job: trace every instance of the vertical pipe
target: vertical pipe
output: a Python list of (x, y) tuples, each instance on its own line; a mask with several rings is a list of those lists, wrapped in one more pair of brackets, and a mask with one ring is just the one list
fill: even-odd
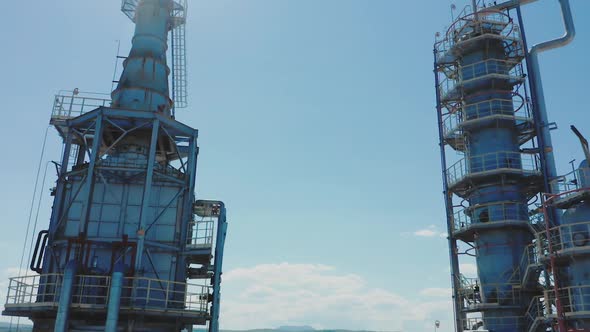
[(218, 229), (216, 238), (214, 270), (213, 279), (213, 301), (211, 311), (211, 321), (208, 332), (218, 332), (219, 330), (220, 297), (220, 288), (222, 269), (224, 246), (225, 239), (227, 231), (226, 212), (225, 206), (221, 201), (220, 214), (218, 220)]
[(105, 328), (105, 332), (117, 332), (118, 319), (120, 307), (120, 302), (122, 291), (123, 284), (124, 280), (124, 265), (120, 262), (115, 265), (112, 275), (109, 295), (106, 324)]
[(68, 325), (69, 311), (72, 298), (74, 281), (75, 281), (77, 270), (77, 262), (74, 260), (72, 260), (67, 263), (63, 278), (62, 287), (60, 295), (57, 314), (55, 323), (54, 332), (65, 332), (69, 330)]
[(446, 214), (449, 256), (451, 266), (451, 270), (453, 305), (455, 324), (455, 330), (459, 331), (462, 327), (462, 319), (460, 299), (457, 295), (457, 293), (460, 287), (459, 282), (459, 267), (458, 258), (455, 252), (457, 245), (457, 241), (453, 238), (452, 211), (452, 204), (451, 197), (448, 192), (448, 184), (446, 171), (447, 167), (445, 151), (445, 146), (443, 134), (443, 125), (441, 99), (439, 88), (439, 79), (437, 71), (437, 53), (436, 48), (433, 50), (434, 56), (434, 72), (435, 78), (436, 104), (438, 120), (440, 157), (441, 165), (443, 170), (442, 175), (443, 189), (443, 193), (445, 197), (445, 208)]
[[(539, 153), (543, 175), (544, 189), (546, 193), (551, 191), (549, 179), (549, 172), (547, 170), (546, 155), (544, 152), (545, 143), (543, 135), (541, 135), (541, 122), (539, 114), (536, 110), (536, 82), (533, 78), (535, 75), (531, 66), (529, 53), (525, 51), (525, 57), (528, 76), (531, 89), (531, 100), (533, 107), (533, 111), (532, 113), (535, 125), (535, 130), (537, 134), (537, 138), (540, 149)], [(521, 5), (516, 7), (518, 23), (520, 27), (523, 44), (524, 49), (528, 51), (528, 46), (522, 13)]]
[(557, 177), (557, 172), (554, 157), (546, 105), (540, 70), (538, 55), (542, 52), (564, 46), (572, 42), (575, 36), (575, 28), (569, 0), (559, 0), (561, 9), (562, 17), (565, 28), (565, 32), (562, 37), (541, 43), (533, 46), (529, 52), (529, 63), (530, 61), (529, 73), (531, 77), (534, 96), (536, 103), (536, 112), (538, 112), (540, 134), (545, 145), (544, 150), (540, 152), (545, 154), (545, 159), (548, 178), (551, 180)]
[(156, 162), (156, 150), (159, 133), (160, 119), (155, 119), (153, 123), (151, 137), (150, 147), (147, 165), (146, 177), (144, 190), (142, 200), (142, 205), (140, 213), (140, 223), (138, 229), (138, 234), (137, 249), (135, 263), (135, 271), (137, 272), (141, 270), (145, 239), (145, 228), (148, 216), (147, 211), (149, 207), (153, 180), (154, 167)]
[[(532, 112), (539, 149), (539, 155), (541, 166), (541, 170), (543, 174), (543, 184), (544, 192), (551, 192), (549, 173), (547, 170), (546, 156), (544, 152), (545, 143), (541, 132), (540, 119), (536, 110), (536, 95), (533, 69), (532, 68), (530, 62), (530, 57), (528, 51), (528, 43), (522, 13), (522, 9), (520, 5), (516, 5), (516, 9), (518, 22), (521, 30), (521, 36), (525, 53), (525, 57), (529, 83), (531, 88), (531, 96), (533, 107)], [(543, 271), (546, 287), (550, 289), (550, 276), (548, 271), (545, 268)], [(556, 220), (555, 209), (549, 211), (550, 218), (549, 220), (546, 212), (544, 215), (545, 221), (552, 220)]]

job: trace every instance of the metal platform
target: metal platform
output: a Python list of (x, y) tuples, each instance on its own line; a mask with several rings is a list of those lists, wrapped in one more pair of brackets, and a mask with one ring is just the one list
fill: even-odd
[(495, 177), (499, 177), (505, 179), (512, 176), (526, 186), (527, 191), (533, 192), (538, 191), (540, 174), (538, 156), (529, 154), (513, 152), (496, 152), (464, 158), (449, 167), (445, 172), (449, 189), (460, 197), (463, 197), (471, 192), (475, 184), (481, 181)]
[[(171, 282), (173, 281), (138, 277), (125, 277), (121, 297), (121, 312), (128, 315), (132, 314), (157, 317), (181, 317), (187, 321), (199, 324), (210, 318), (209, 309), (209, 301), (212, 287), (189, 283)], [(10, 278), (4, 313), (12, 316), (33, 317), (41, 317), (46, 316), (55, 317), (59, 304), (63, 274), (45, 274)], [(98, 315), (105, 315), (108, 304), (111, 276), (78, 275), (74, 284), (71, 306), (73, 311), (93, 312)]]

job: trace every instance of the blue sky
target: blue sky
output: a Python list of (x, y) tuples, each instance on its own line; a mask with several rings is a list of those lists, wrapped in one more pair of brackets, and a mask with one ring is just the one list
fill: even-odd
[[(292, 324), (307, 324), (317, 327), (417, 331), (428, 331), (435, 319), (442, 320), (441, 332), (451, 331), (447, 245), (443, 236), (445, 219), (442, 200), (432, 67), (432, 48), (434, 33), (450, 23), (450, 0), (399, 1), (395, 0), (191, 0), (188, 25), (189, 108), (179, 111), (177, 119), (199, 129), (201, 150), (198, 168), (198, 196), (224, 200), (229, 208), (230, 225), (226, 249), (223, 291), (222, 328), (271, 327)], [(0, 207), (3, 217), (0, 245), (0, 270), (6, 276), (18, 268), (38, 159), (55, 92), (78, 87), (81, 91), (110, 92), (118, 39), (124, 54), (128, 50), (133, 26), (119, 10), (119, 1), (30, 1), (25, 9), (19, 2), (7, 1), (0, 13), (0, 39), (4, 46), (0, 61), (4, 65), (0, 89), (5, 121), (0, 122), (0, 145), (4, 153), (0, 183)], [(542, 54), (541, 63), (550, 119), (560, 125), (553, 135), (559, 169), (567, 172), (571, 158), (583, 159), (577, 141), (568, 128), (571, 123), (590, 136), (586, 102), (588, 69), (585, 55), (590, 51), (590, 0), (571, 0), (578, 33), (575, 41), (566, 48)], [(562, 34), (557, 1), (544, 0), (525, 8), (526, 29), (531, 44)], [(51, 168), (43, 194), (38, 227), (46, 227), (51, 205), (48, 189), (55, 179)], [(44, 163), (59, 158), (60, 142), (51, 129)], [(458, 8), (468, 2), (456, 0)]]

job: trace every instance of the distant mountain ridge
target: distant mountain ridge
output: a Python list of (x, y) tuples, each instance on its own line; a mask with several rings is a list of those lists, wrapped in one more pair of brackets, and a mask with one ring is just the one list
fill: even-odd
[[(335, 329), (316, 329), (310, 326), (283, 326), (273, 329), (270, 328), (266, 329), (260, 329), (238, 330), (225, 330), (223, 329), (219, 332), (373, 332), (366, 330), (357, 330)], [(207, 330), (203, 329), (195, 329), (194, 332), (207, 332)]]
[(315, 331), (315, 329), (313, 327), (305, 325), (306, 326), (282, 326), (277, 329), (278, 331), (295, 332), (311, 331)]

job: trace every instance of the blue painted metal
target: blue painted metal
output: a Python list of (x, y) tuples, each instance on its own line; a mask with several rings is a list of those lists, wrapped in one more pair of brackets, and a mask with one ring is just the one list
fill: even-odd
[[(566, 321), (568, 328), (579, 330), (590, 330), (590, 319), (582, 313), (586, 312), (590, 307), (590, 273), (590, 256), (587, 249), (590, 244), (590, 201), (585, 200), (578, 203), (565, 211), (561, 219), (561, 235), (564, 245), (559, 249), (567, 250), (567, 255), (571, 256), (571, 260), (565, 265), (559, 268), (560, 289), (571, 289), (570, 296), (570, 302), (565, 304), (567, 312), (571, 312), (578, 313), (579, 316), (572, 317)], [(587, 162), (585, 160), (580, 169), (585, 169), (584, 174), (590, 174), (590, 170), (587, 166)]]
[(125, 265), (118, 263), (115, 266), (112, 276), (108, 299), (107, 313), (107, 317), (105, 327), (105, 332), (116, 332), (117, 330), (120, 307), (121, 296), (124, 282), (125, 270)]
[[(548, 169), (546, 159), (546, 155), (543, 150), (539, 150), (539, 155), (541, 166), (541, 170), (543, 173), (543, 191), (547, 193), (551, 191), (550, 171)], [(531, 99), (531, 103), (534, 111), (536, 109), (535, 105), (536, 101), (536, 89), (533, 69), (530, 64), (530, 56), (529, 52), (525, 52), (526, 66), (529, 76)], [(522, 12), (521, 4), (515, 6), (518, 23), (520, 27), (522, 36), (523, 49), (528, 50), (528, 44)], [(539, 115), (539, 112), (533, 111), (533, 115), (535, 126), (535, 128), (540, 146), (546, 146), (544, 137), (541, 133), (541, 119)]]
[[(42, 261), (41, 275), (36, 283), (28, 284), (19, 279), (13, 281), (24, 291), (38, 293), (35, 306), (20, 297), (6, 307), (4, 314), (28, 317), (34, 321), (36, 331), (63, 330), (103, 330), (178, 331), (209, 323), (209, 332), (218, 332), (220, 286), (226, 227), (224, 206), (219, 214), (216, 229), (206, 234), (206, 241), (195, 243), (200, 238), (194, 234), (200, 226), (194, 211), (198, 144), (198, 131), (173, 119), (171, 112), (173, 102), (169, 97), (169, 69), (167, 65), (167, 40), (170, 30), (185, 22), (176, 15), (187, 8), (181, 0), (124, 0), (124, 10), (136, 24), (132, 48), (127, 58), (117, 87), (112, 93), (112, 105), (99, 107), (87, 113), (79, 112), (75, 118), (59, 110), (52, 122), (64, 139), (64, 152), (60, 166), (46, 248), (42, 257), (32, 257), (32, 261)], [(62, 277), (70, 284), (69, 291), (75, 293), (72, 306), (65, 302), (67, 295), (55, 296), (56, 285), (49, 282)], [(69, 262), (76, 262), (77, 272), (69, 268)], [(197, 279), (198, 284), (186, 282), (190, 278)], [(60, 302), (59, 313), (55, 309), (58, 298)], [(189, 273), (198, 270), (206, 273)]]
[[(495, 331), (509, 331), (520, 330), (523, 326), (518, 323), (507, 325), (501, 320), (506, 317), (517, 317), (524, 316), (524, 311), (529, 302), (513, 297), (514, 287), (513, 274), (521, 259), (526, 246), (531, 243), (532, 237), (528, 229), (506, 229), (499, 224), (498, 228), (484, 229), (479, 230), (475, 243), (477, 254), (477, 266), (483, 304), (505, 302), (497, 308), (486, 308), (483, 318), (487, 329)], [(527, 210), (526, 189), (518, 183), (523, 180), (518, 176), (514, 179), (505, 181), (497, 175), (492, 175), (480, 181), (472, 193), (465, 197), (471, 209), (472, 219), (479, 223), (503, 222), (504, 220), (494, 220), (495, 210), (502, 211), (504, 202), (510, 202), (518, 210)], [(512, 157), (519, 156), (518, 129), (513, 120), (493, 122), (469, 129), (467, 156), (493, 155), (502, 159), (491, 168), (520, 168), (521, 159)], [(512, 100), (512, 87), (506, 81), (483, 77), (481, 84), (472, 89), (468, 87), (464, 90), (465, 105), (474, 105), (480, 102), (497, 99)], [(463, 55), (459, 67), (481, 66), (482, 62), (497, 63), (506, 57), (503, 45), (490, 43), (487, 50), (481, 49)], [(467, 166), (471, 169), (481, 168), (478, 158), (472, 158)], [(470, 107), (466, 107), (464, 115), (468, 118), (478, 116), (471, 113)], [(494, 85), (504, 86), (505, 91), (495, 91)], [(509, 75), (508, 69), (499, 69), (498, 73)], [(511, 174), (504, 173), (503, 177), (511, 178)], [(508, 111), (512, 111), (515, 106), (509, 105)], [(516, 213), (516, 216), (528, 215)], [(528, 223), (528, 218), (521, 221)]]
[(558, 306), (558, 317), (561, 330), (573, 331), (590, 330), (590, 319), (587, 314), (590, 309), (590, 276), (588, 272), (590, 268), (590, 169), (588, 161), (590, 154), (588, 147), (588, 142), (575, 127), (570, 126), (579, 139), (586, 158), (573, 173), (573, 180), (567, 175), (553, 187), (559, 191), (558, 196), (552, 196), (553, 208), (559, 208), (564, 211), (561, 216), (559, 225), (548, 231), (547, 238), (551, 239), (550, 254), (551, 269), (555, 272), (554, 292), (559, 299)]
[[(458, 331), (468, 330), (479, 323), (468, 316), (479, 315), (486, 329), (499, 332), (522, 331), (526, 328), (524, 316), (532, 297), (539, 294), (537, 289), (524, 285), (519, 269), (523, 256), (533, 239), (529, 223), (528, 200), (541, 192), (543, 178), (539, 169), (538, 156), (532, 148), (529, 155), (521, 152), (532, 141), (536, 141), (527, 104), (514, 105), (524, 87), (523, 65), (524, 53), (519, 29), (506, 14), (482, 10), (461, 15), (439, 42), (435, 43), (435, 63), (441, 152), (444, 168), (448, 151), (463, 153), (464, 158), (444, 170), (445, 200), (450, 240), (451, 264), (458, 266), (457, 240), (467, 243), (473, 248), (478, 273), (475, 281), (457, 285), (453, 283), (454, 299), (461, 322), (456, 322)], [(460, 273), (453, 268), (453, 274)]]
[[(482, 326), (489, 331), (545, 331), (548, 325), (560, 332), (590, 329), (587, 312), (590, 308), (590, 280), (587, 272), (590, 268), (590, 202), (590, 170), (583, 162), (574, 181), (557, 175), (538, 62), (538, 52), (569, 44), (575, 35), (569, 0), (559, 0), (566, 32), (563, 37), (537, 45), (527, 52), (525, 32), (517, 26), (504, 29), (514, 23), (511, 17), (503, 21), (515, 8), (520, 28), (523, 22), (520, 6), (537, 0), (510, 0), (491, 6), (477, 5), (483, 1), (473, 1), (470, 10), (464, 11), (435, 45), (435, 74), (444, 190), (449, 232), (452, 274), (456, 276), (460, 250), (457, 244), (459, 240), (471, 247), (465, 254), (475, 256), (479, 276), (474, 281), (461, 277), (460, 286), (453, 282), (453, 293), (455, 304), (455, 316), (465, 320), (457, 323), (456, 330), (463, 331)], [(451, 151), (466, 155), (464, 159), (449, 167), (446, 158)], [(525, 156), (533, 156), (533, 167), (526, 165)], [(528, 101), (527, 81), (530, 85), (532, 99)], [(523, 110), (528, 111), (524, 118), (516, 114)], [(535, 202), (543, 202), (541, 214)], [(557, 209), (566, 209), (562, 216), (557, 213)], [(587, 142), (581, 137), (582, 142), (587, 152)], [(523, 69), (523, 59), (526, 65), (528, 77)], [(573, 183), (578, 189), (569, 192)], [(541, 292), (541, 281), (547, 292)], [(516, 104), (518, 98), (524, 102)]]
[(215, 259), (213, 278), (213, 292), (212, 315), (213, 318), (211, 323), (210, 332), (219, 330), (220, 299), (220, 288), (222, 272), (222, 268), (224, 247), (228, 225), (226, 221), (226, 210), (225, 205), (221, 202), (220, 214), (218, 220), (218, 229), (216, 242), (217, 242), (215, 253), (216, 261)]
[(145, 231), (148, 217), (147, 213), (151, 202), (151, 198), (154, 173), (154, 166), (156, 158), (156, 152), (159, 130), (159, 120), (156, 119), (152, 125), (152, 129), (149, 153), (147, 163), (147, 169), (145, 177), (145, 184), (143, 189), (142, 202), (139, 218), (140, 220), (137, 232), (137, 249), (135, 263), (135, 270), (141, 270), (143, 265), (144, 246), (145, 238)]
[(131, 51), (124, 63), (124, 69), (117, 87), (112, 94), (113, 106), (128, 109), (160, 112), (170, 115), (170, 110), (172, 106), (172, 101), (169, 97), (168, 77), (170, 70), (166, 64), (166, 56), (168, 32), (171, 27), (171, 14), (174, 3), (172, 0), (142, 0), (137, 6), (135, 14), (136, 28)]
[(96, 165), (99, 161), (100, 155), (98, 152), (102, 143), (101, 139), (97, 139), (97, 137), (102, 137), (103, 133), (103, 123), (102, 114), (99, 114), (96, 120), (94, 130), (94, 137), (91, 149), (94, 152), (90, 158), (86, 175), (85, 174), (87, 180), (82, 187), (81, 195), (83, 198), (81, 211), (80, 224), (84, 225), (81, 229), (81, 233), (87, 234), (90, 215), (90, 211), (93, 199), (95, 183), (94, 181)]
[(59, 304), (56, 319), (54, 330), (56, 332), (65, 332), (69, 331), (68, 325), (70, 306), (72, 299), (74, 284), (76, 276), (77, 270), (77, 263), (74, 259), (66, 264), (65, 272), (63, 276), (62, 285), (61, 291), (59, 297)]
[[(553, 153), (553, 148), (550, 130), (550, 123), (548, 120), (547, 110), (542, 82), (538, 55), (542, 52), (564, 46), (572, 42), (575, 36), (575, 28), (571, 11), (569, 0), (559, 0), (561, 9), (562, 17), (565, 27), (565, 33), (562, 37), (535, 45), (531, 49), (528, 53), (529, 73), (531, 76), (531, 83), (534, 103), (538, 118), (537, 124), (545, 147), (542, 151), (546, 164), (547, 177), (551, 180), (557, 177), (558, 174)], [(555, 193), (555, 188), (550, 191)]]

